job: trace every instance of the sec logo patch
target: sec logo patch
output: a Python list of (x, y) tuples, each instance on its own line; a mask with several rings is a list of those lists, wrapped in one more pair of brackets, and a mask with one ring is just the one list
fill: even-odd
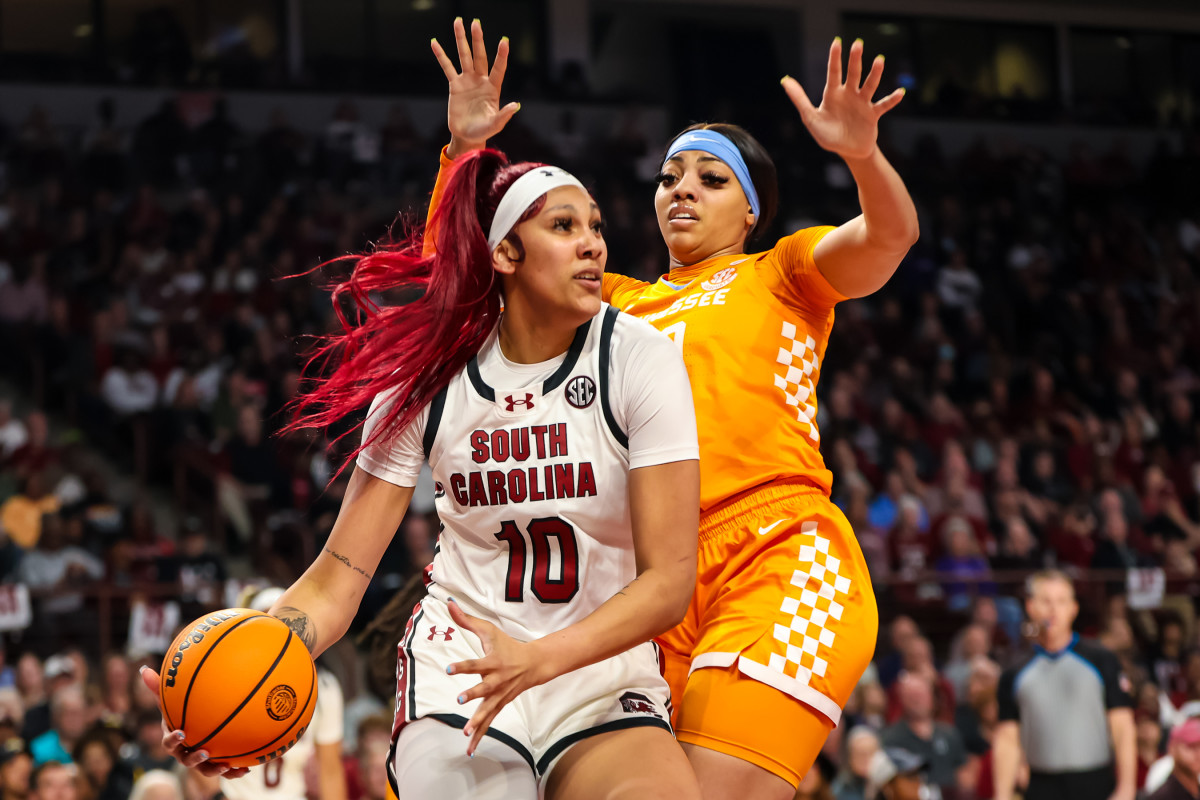
[(575, 408), (582, 409), (589, 407), (595, 399), (596, 393), (596, 387), (594, 382), (589, 376), (577, 376), (568, 382), (565, 391), (568, 402)]
[(729, 267), (713, 274), (701, 284), (701, 288), (706, 291), (714, 291), (727, 285), (735, 279), (737, 275), (737, 271), (734, 267)]

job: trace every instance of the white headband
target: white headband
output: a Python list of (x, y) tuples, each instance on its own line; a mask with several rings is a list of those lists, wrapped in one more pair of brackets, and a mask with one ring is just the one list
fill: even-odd
[(533, 168), (515, 181), (501, 199), (488, 234), (488, 244), (489, 252), (494, 251), (499, 244), (511, 231), (528, 208), (540, 197), (553, 189), (565, 186), (575, 186), (586, 192), (587, 190), (579, 180), (561, 168), (550, 166)]

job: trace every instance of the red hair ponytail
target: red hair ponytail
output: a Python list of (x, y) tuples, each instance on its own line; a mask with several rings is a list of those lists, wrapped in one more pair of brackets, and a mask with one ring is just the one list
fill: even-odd
[[(292, 404), (293, 416), (283, 431), (331, 427), (348, 414), (366, 407), (378, 393), (395, 390), (395, 398), (369, 440), (360, 444), (340, 468), (352, 462), (364, 447), (389, 439), (413, 421), (417, 415), (482, 346), (499, 317), (501, 306), (500, 288), (485, 237), (501, 197), (518, 177), (541, 164), (526, 163), (511, 165), (500, 151), (479, 150), (457, 159), (431, 224), (436, 232), (436, 251), (424, 256), (420, 232), (399, 244), (382, 245), (368, 254), (344, 257), (355, 263), (349, 279), (335, 286), (331, 295), (343, 332), (323, 338), (308, 361), (309, 368), (325, 366), (313, 390), (299, 396)], [(380, 307), (370, 298), (371, 293), (398, 288), (423, 288), (421, 297), (403, 306)], [(540, 211), (541, 200), (526, 211), (523, 220)], [(352, 305), (354, 319), (348, 319), (342, 307)]]

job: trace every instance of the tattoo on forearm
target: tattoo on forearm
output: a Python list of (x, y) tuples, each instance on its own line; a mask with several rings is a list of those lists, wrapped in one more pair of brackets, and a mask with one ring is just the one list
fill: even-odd
[(274, 615), (289, 627), (311, 653), (315, 646), (317, 637), (314, 624), (306, 613), (293, 607), (284, 607), (277, 610)]
[(626, 590), (632, 587), (633, 583), (634, 583), (639, 579), (636, 577), (629, 582), (627, 585), (617, 592), (618, 595), (627, 596)]
[(369, 580), (372, 579), (372, 575), (360, 568), (353, 565), (347, 557), (332, 550), (328, 547), (324, 547), (325, 552), (329, 553), (332, 557), (341, 562), (346, 566), (363, 575)]

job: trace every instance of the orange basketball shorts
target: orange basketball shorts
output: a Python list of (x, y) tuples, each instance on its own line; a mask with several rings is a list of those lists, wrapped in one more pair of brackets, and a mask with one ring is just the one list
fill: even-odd
[(675, 708), (677, 739), (745, 759), (797, 785), (814, 761), (829, 731), (838, 723), (842, 709), (873, 656), (878, 634), (878, 610), (866, 565), (852, 529), (840, 510), (820, 491), (802, 483), (774, 483), (701, 515), (696, 593), (682, 623), (659, 638)]

